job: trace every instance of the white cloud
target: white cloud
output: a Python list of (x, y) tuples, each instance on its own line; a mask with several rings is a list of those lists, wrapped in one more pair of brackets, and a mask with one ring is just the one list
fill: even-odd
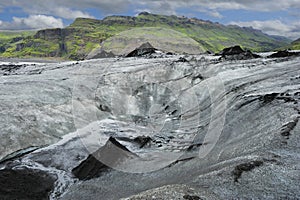
[(138, 6), (142, 6), (142, 8), (153, 8), (152, 11), (157, 12), (157, 10), (153, 10), (159, 2), (170, 5), (167, 7), (174, 9), (173, 11), (177, 9), (183, 8), (198, 9), (203, 9), (219, 11), (224, 10), (235, 10), (242, 9), (246, 10), (263, 11), (275, 11), (282, 10), (284, 11), (291, 8), (295, 9), (300, 8), (300, 0), (285, 0), (287, 1), (279, 0), (250, 0), (252, 1), (246, 0), (207, 0), (166, 0), (162, 1), (154, 0), (141, 0), (137, 1), (133, 0), (130, 0), (131, 4)]
[[(86, 1), (78, 0), (55, 0), (49, 1), (27, 0), (13, 0), (9, 1), (0, 1), (0, 8), (4, 8), (8, 6), (15, 6), (20, 7), (30, 14), (47, 14), (49, 15), (57, 9), (66, 8), (72, 8), (66, 11), (68, 12), (72, 11), (69, 18), (79, 16), (89, 15), (82, 10), (89, 8), (94, 8), (104, 13), (116, 13), (125, 11), (129, 8), (148, 9), (156, 12), (161, 11), (170, 12), (174, 12), (178, 9), (183, 8), (200, 8), (212, 10), (233, 10), (240, 9), (262, 11), (267, 11), (286, 10), (292, 8), (296, 9), (300, 7), (300, 0), (226, 0), (138, 0), (140, 1), (132, 0), (84, 0)], [(57, 11), (57, 16), (65, 18), (66, 14), (60, 11)], [(45, 13), (37, 13), (41, 11)]]
[[(86, 17), (93, 18), (93, 16), (86, 11), (91, 8), (98, 11), (104, 15), (117, 14), (126, 12), (130, 9), (137, 11), (147, 10), (153, 13), (167, 14), (168, 15), (175, 14), (180, 15), (190, 13), (201, 12), (216, 18), (222, 18), (222, 11), (227, 10), (245, 10), (269, 12), (280, 11), (285, 11), (289, 14), (297, 17), (295, 13), (290, 13), (294, 10), (296, 11), (300, 9), (300, 0), (234, 0), (138, 0), (84, 0), (53, 0), (49, 1), (35, 0), (12, 0), (8, 1), (0, 0), (0, 9), (4, 10), (8, 7), (12, 6), (21, 8), (27, 14), (33, 16), (54, 16), (56, 26), (61, 26), (60, 18), (67, 19), (74, 19), (78, 17)], [(299, 30), (298, 24), (290, 22), (287, 24), (274, 20), (262, 22), (258, 21), (249, 22), (235, 22), (240, 25), (251, 26), (255, 28), (261, 29), (267, 33), (295, 37), (299, 32), (296, 28)], [(7, 26), (16, 27), (16, 23), (21, 23), (16, 19), (17, 22), (14, 21), (10, 23), (4, 22), (2, 23), (1, 28)], [(44, 19), (37, 26), (50, 26), (48, 20)], [(34, 26), (34, 22), (29, 24), (25, 18), (21, 24), (30, 27)], [(252, 20), (255, 17), (251, 16)]]
[(131, 4), (133, 4), (138, 7), (139, 8), (134, 10), (136, 11), (146, 11), (150, 13), (162, 14), (169, 15), (176, 15), (176, 6), (172, 4), (171, 4), (167, 1), (161, 1), (155, 0), (147, 3), (146, 1), (141, 1), (137, 2), (134, 4), (134, 2), (131, 2)]
[(38, 15), (30, 15), (29, 17), (25, 18), (13, 17), (13, 21), (11, 22), (4, 22), (0, 23), (0, 29), (5, 30), (16, 30), (35, 29), (54, 28), (61, 28), (64, 26), (62, 20), (63, 19), (59, 19), (52, 17), (54, 16)]
[(286, 11), (289, 9), (300, 9), (300, 0), (246, 0), (138, 0), (140, 1), (132, 0), (84, 0), (86, 1), (78, 0), (54, 0), (50, 1), (28, 0), (13, 0), (9, 1), (0, 1), (0, 8), (4, 9), (9, 6), (20, 7), (28, 14), (38, 14), (51, 15), (62, 18), (69, 19), (74, 19), (78, 17), (94, 17), (85, 11), (90, 8), (98, 10), (103, 14), (116, 14), (128, 11), (128, 9), (139, 10), (148, 10), (154, 13), (175, 14), (177, 10), (183, 10), (188, 9), (196, 11), (202, 10), (206, 10), (206, 13), (217, 18), (222, 18), (220, 11), (227, 10), (236, 10), (240, 9), (258, 11)]
[(81, 17), (84, 18), (94, 18), (93, 16), (85, 12), (84, 12), (77, 10), (73, 10), (69, 8), (61, 7), (57, 8), (56, 7), (53, 11), (53, 15), (54, 14), (57, 16), (67, 19), (73, 19)]
[(246, 27), (253, 27), (253, 28), (261, 30), (266, 33), (272, 35), (279, 35), (295, 39), (300, 37), (300, 22), (294, 22), (290, 24), (284, 23), (282, 21), (278, 20), (268, 20), (266, 21), (256, 21), (240, 22), (242, 21), (234, 22), (230, 22), (229, 24), (241, 26)]
[(105, 14), (110, 13), (118, 13), (124, 11), (132, 6), (128, 0), (84, 0), (86, 1), (78, 0), (53, 0), (49, 1), (35, 0), (12, 0), (8, 1), (0, 1), (0, 8), (11, 7), (11, 6), (16, 7), (22, 8), (22, 10), (28, 14), (36, 15), (38, 14), (51, 15), (62, 18), (69, 19), (74, 19), (78, 17), (94, 17), (83, 10), (91, 8), (96, 9)]
[(221, 19), (222, 18), (224, 17), (218, 12), (216, 11), (209, 11), (211, 12), (207, 12), (207, 14), (213, 17)]

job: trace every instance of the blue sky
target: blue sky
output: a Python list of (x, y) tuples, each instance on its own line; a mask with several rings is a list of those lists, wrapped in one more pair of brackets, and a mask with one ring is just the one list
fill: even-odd
[(111, 15), (128, 15), (133, 16), (143, 11), (160, 14), (194, 17), (224, 24), (233, 24), (243, 26), (251, 26), (254, 28), (259, 29), (269, 34), (285, 36), (293, 39), (300, 38), (300, 0), (210, 0), (117, 0), (53, 0), (49, 1), (37, 0), (0, 0), (0, 30), (13, 30), (38, 29), (60, 27), (64, 27), (70, 24), (76, 17), (84, 17), (101, 19), (106, 16)]

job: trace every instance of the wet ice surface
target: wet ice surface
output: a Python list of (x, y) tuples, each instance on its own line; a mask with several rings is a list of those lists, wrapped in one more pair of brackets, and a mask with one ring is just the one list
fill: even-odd
[[(131, 199), (144, 199), (154, 195), (156, 198), (167, 199), (175, 196), (183, 200), (183, 193), (209, 198), (300, 198), (299, 189), (299, 138), (300, 58), (280, 59), (260, 59), (219, 62), (215, 56), (188, 56), (185, 63), (178, 55), (165, 58), (150, 59), (138, 58), (120, 58), (62, 63), (26, 63), (14, 70), (5, 70), (0, 80), (0, 110), (1, 158), (20, 150), (33, 146), (42, 147), (32, 153), (28, 150), (17, 152), (22, 156), (10, 161), (12, 166), (36, 168), (57, 176), (54, 190), (51, 195), (51, 199), (94, 199), (99, 196), (103, 199), (115, 199), (124, 198), (157, 187)], [(72, 174), (72, 170), (87, 159), (88, 155), (103, 147), (111, 136), (116, 138), (118, 142), (139, 157), (113, 166), (115, 169), (89, 180), (80, 181)], [(139, 136), (147, 136), (152, 139), (142, 147), (133, 140)], [(205, 152), (209, 154), (201, 159)], [(1, 164), (2, 169), (7, 162)]]

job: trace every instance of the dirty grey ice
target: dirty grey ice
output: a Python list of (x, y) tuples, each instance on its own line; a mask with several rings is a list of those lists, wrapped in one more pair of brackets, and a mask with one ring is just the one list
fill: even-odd
[[(14, 63), (14, 68), (0, 68), (0, 127), (1, 133), (0, 148), (1, 170), (33, 170), (35, 175), (41, 174), (43, 179), (49, 179), (48, 195), (50, 199), (61, 199), (65, 200), (78, 199), (215, 199), (300, 199), (300, 127), (299, 123), (300, 113), (299, 101), (300, 95), (300, 58), (262, 58), (246, 60), (221, 61), (218, 56), (192, 56), (166, 55), (154, 58), (111, 58), (74, 62), (50, 63)], [(5, 190), (5, 183), (1, 183), (1, 187)]]

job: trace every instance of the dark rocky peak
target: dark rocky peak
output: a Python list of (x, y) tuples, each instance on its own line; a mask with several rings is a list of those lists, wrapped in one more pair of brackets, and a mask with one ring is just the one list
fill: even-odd
[(237, 45), (238, 46), (236, 46), (225, 48), (219, 53), (217, 54), (220, 55), (231, 55), (240, 54), (245, 52), (241, 47)]
[(250, 50), (246, 50), (246, 51), (241, 48), (241, 47), (237, 45), (238, 46), (236, 46), (225, 48), (219, 53), (215, 55), (219, 55), (222, 57), (219, 59), (230, 60), (244, 60), (248, 59), (259, 58), (260, 56), (251, 52)]
[(148, 42), (144, 43), (137, 49), (156, 49)]
[(125, 56), (128, 57), (138, 57), (151, 54), (152, 54), (153, 52), (154, 54), (157, 49), (155, 49), (149, 42), (145, 42), (147, 43), (144, 43), (139, 47), (134, 50)]

